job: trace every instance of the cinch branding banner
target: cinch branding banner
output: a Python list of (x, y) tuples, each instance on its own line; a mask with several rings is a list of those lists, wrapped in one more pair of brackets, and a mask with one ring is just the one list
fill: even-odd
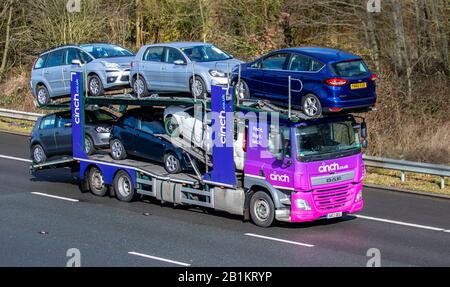
[(211, 97), (211, 105), (213, 134), (212, 135), (214, 145), (212, 150), (213, 164), (213, 169), (210, 175), (211, 176), (210, 180), (217, 183), (221, 183), (225, 185), (236, 186), (237, 182), (235, 173), (234, 152), (234, 130), (233, 107), (233, 100), (226, 101), (226, 89), (219, 86), (212, 86)]
[(72, 122), (72, 135), (73, 153), (73, 157), (85, 159), (87, 157), (84, 151), (84, 105), (83, 96), (84, 90), (82, 76), (81, 72), (71, 72), (71, 100)]

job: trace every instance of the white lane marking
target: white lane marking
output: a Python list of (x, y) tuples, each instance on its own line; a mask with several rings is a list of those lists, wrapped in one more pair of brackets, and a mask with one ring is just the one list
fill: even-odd
[(75, 199), (74, 199), (63, 197), (56, 196), (43, 193), (35, 192), (31, 192), (31, 194), (41, 196), (57, 199), (63, 200), (71, 202), (79, 202), (79, 200)]
[(249, 236), (264, 239), (280, 242), (290, 244), (302, 246), (307, 247), (314, 247), (315, 245), (308, 244), (299, 242), (292, 241), (281, 239), (270, 237), (255, 234), (249, 233), (247, 233), (244, 235)]
[(15, 157), (8, 156), (4, 155), (0, 155), (0, 158), (12, 160), (23, 162), (32, 163), (32, 161), (28, 159), (26, 159)]
[(424, 229), (428, 230), (437, 231), (450, 232), (450, 230), (445, 230), (444, 228), (440, 228), (436, 227), (422, 225), (411, 223), (404, 222), (386, 219), (380, 218), (372, 217), (361, 215), (356, 215), (354, 214), (355, 217), (363, 219), (376, 221), (394, 224), (412, 227)]
[(135, 252), (128, 252), (128, 254), (137, 256), (149, 259), (151, 259), (168, 263), (172, 263), (173, 264), (182, 266), (187, 267), (192, 266), (189, 264), (177, 261), (167, 259), (154, 256), (144, 254)]

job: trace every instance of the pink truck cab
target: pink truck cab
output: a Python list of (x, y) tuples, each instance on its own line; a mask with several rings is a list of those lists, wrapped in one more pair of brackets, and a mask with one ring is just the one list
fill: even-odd
[[(365, 123), (358, 124), (353, 116), (347, 115), (317, 119), (303, 120), (297, 122), (283, 121), (272, 126), (269, 122), (262, 122), (249, 121), (247, 125), (247, 143), (244, 173), (244, 187), (254, 192), (262, 191), (269, 194), (274, 204), (262, 196), (249, 205), (252, 218), (258, 225), (265, 226), (273, 216), (277, 221), (292, 222), (306, 222), (315, 220), (336, 218), (359, 211), (363, 208), (362, 182), (366, 172), (362, 158), (362, 148), (367, 145), (366, 138), (367, 132)], [(360, 140), (359, 132), (360, 130), (363, 140)]]

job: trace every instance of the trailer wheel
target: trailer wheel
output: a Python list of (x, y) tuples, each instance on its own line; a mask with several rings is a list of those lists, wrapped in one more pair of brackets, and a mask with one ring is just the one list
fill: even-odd
[(89, 172), (88, 179), (89, 188), (92, 193), (97, 196), (102, 197), (106, 195), (108, 191), (108, 188), (104, 181), (103, 175), (101, 171), (97, 168), (96, 167), (92, 167)]
[(266, 193), (262, 191), (257, 191), (252, 197), (250, 203), (250, 212), (252, 220), (257, 226), (264, 227), (269, 227), (273, 224), (274, 220), (275, 210), (274, 204), (270, 196)]
[(47, 159), (47, 157), (44, 150), (42, 146), (38, 144), (39, 145), (35, 145), (32, 149), (32, 157), (34, 162), (38, 164), (44, 163)]
[(123, 170), (122, 170), (117, 173), (117, 174), (114, 179), (113, 185), (116, 196), (118, 200), (125, 202), (132, 202), (136, 197), (136, 192), (131, 178), (127, 172)]

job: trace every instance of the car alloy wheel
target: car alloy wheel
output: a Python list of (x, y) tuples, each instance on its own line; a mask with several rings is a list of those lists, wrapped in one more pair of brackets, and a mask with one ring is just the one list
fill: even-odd
[(48, 103), (49, 102), (49, 98), (47, 89), (44, 87), (39, 87), (37, 93), (37, 100), (39, 105), (42, 106)]
[(133, 88), (137, 96), (139, 97), (144, 94), (145, 85), (141, 77), (138, 77), (134, 82)]
[(245, 81), (242, 80), (237, 83), (235, 88), (236, 94), (239, 99), (245, 99), (249, 97), (249, 91), (248, 86), (245, 82)]
[(179, 162), (177, 158), (174, 155), (170, 154), (166, 157), (165, 164), (166, 168), (169, 173), (176, 173), (179, 169)]
[(195, 79), (192, 84), (191, 86), (191, 90), (193, 95), (198, 98), (201, 98), (205, 92), (205, 87), (203, 82), (199, 77), (195, 77)]
[(33, 158), (36, 163), (42, 163), (44, 161), (45, 157), (44, 152), (41, 146), (36, 146), (33, 151)]
[(115, 159), (120, 159), (122, 157), (124, 150), (123, 152), (123, 147), (120, 142), (116, 140), (116, 141), (113, 142), (111, 149), (112, 154)]
[(98, 96), (100, 93), (102, 88), (100, 80), (97, 76), (94, 76), (90, 78), (89, 83), (89, 91), (92, 96)]
[(317, 97), (316, 97), (313, 95), (307, 95), (303, 100), (303, 110), (306, 115), (310, 117), (317, 117), (321, 115), (322, 111), (321, 103), (320, 102)]

